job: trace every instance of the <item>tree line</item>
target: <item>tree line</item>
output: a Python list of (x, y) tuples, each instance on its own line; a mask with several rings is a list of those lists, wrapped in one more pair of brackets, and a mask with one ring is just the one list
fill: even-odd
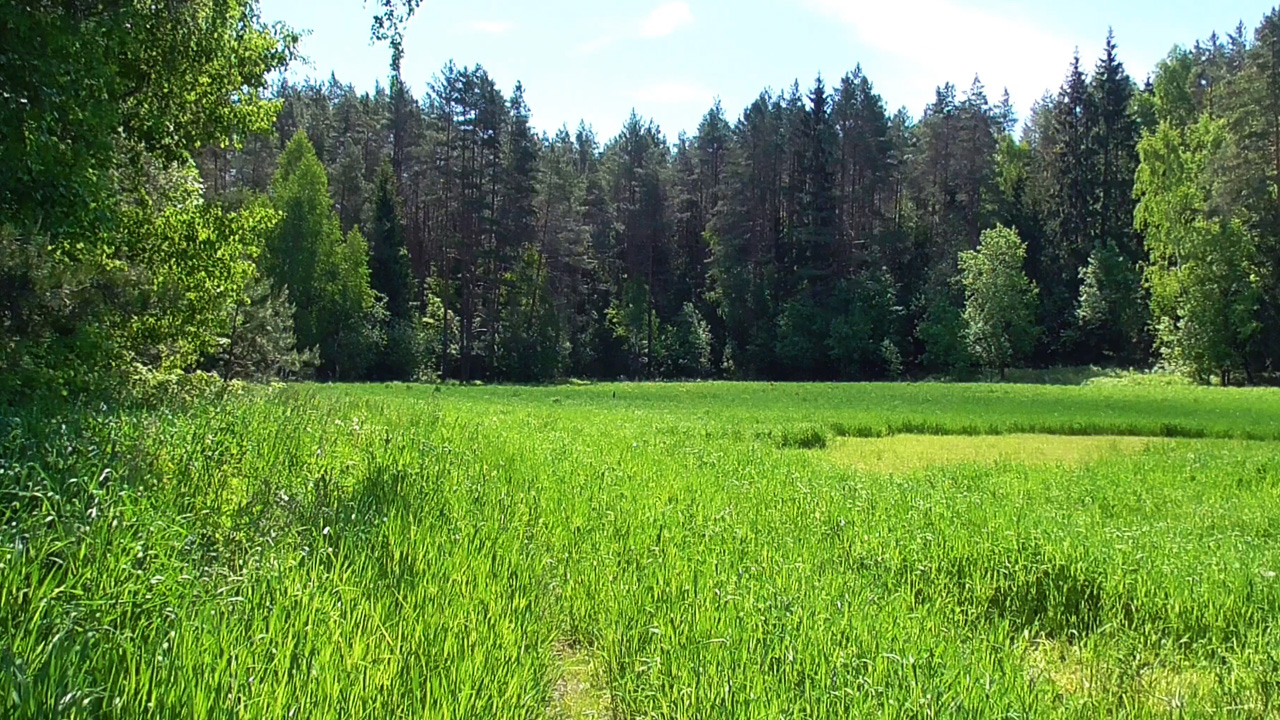
[[(1019, 121), (1006, 94), (994, 103), (979, 80), (964, 90), (945, 84), (917, 119), (904, 109), (891, 112), (860, 68), (833, 82), (764, 92), (736, 117), (715, 103), (693, 133), (671, 138), (636, 113), (607, 140), (585, 125), (541, 133), (532, 128), (521, 85), (505, 94), (483, 68), (447, 65), (415, 95), (400, 70), (396, 37), (389, 83), (363, 94), (337, 81), (266, 82), (293, 59), (294, 35), (261, 22), (249, 1), (203, 0), (166, 11), (128, 2), (113, 10), (67, 3), (27, 14), (2, 11), (6, 37), (38, 38), (67, 62), (40, 65), (7, 41), (0, 88), (19, 100), (3, 109), (0, 154), (13, 172), (0, 182), (3, 361), (14, 379), (72, 375), (90, 383), (111, 366), (202, 368), (230, 377), (311, 376), (333, 380), (441, 379), (542, 382), (564, 377), (868, 380), (931, 376), (965, 377), (1018, 365), (1165, 365), (1205, 382), (1269, 381), (1280, 346), (1280, 12), (1272, 11), (1257, 27), (1175, 49), (1141, 85), (1130, 77), (1110, 36), (1092, 67), (1075, 57), (1062, 84)], [(109, 40), (124, 63), (83, 54)]]

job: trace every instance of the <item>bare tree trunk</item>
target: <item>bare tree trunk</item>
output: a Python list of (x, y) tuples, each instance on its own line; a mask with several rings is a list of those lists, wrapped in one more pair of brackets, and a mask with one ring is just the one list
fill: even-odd
[(226, 359), (223, 365), (223, 377), (224, 381), (231, 381), (236, 347), (236, 341), (239, 328), (240, 306), (237, 302), (234, 308), (226, 353)]

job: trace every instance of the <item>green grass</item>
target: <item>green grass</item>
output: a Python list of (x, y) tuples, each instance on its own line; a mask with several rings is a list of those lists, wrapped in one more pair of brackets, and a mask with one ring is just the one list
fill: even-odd
[[(1140, 386), (700, 385), (596, 385), (548, 388), (304, 387), (161, 412), (99, 411), (73, 421), (26, 413), (0, 426), (0, 716), (18, 718), (420, 718), (1277, 717), (1280, 697), (1280, 392)], [(1132, 452), (1090, 452), (1082, 462), (938, 462), (865, 468), (840, 460), (841, 438), (889, 437), (903, 432), (958, 437), (1023, 433), (1171, 438)]]
[(437, 395), (453, 404), (485, 412), (500, 408), (507, 413), (528, 413), (535, 420), (567, 419), (572, 423), (603, 414), (610, 422), (694, 432), (709, 438), (734, 440), (770, 435), (785, 443), (788, 435), (813, 431), (828, 440), (834, 437), (878, 437), (900, 434), (986, 435), (1020, 433), (1280, 440), (1280, 392), (1268, 389), (1235, 389), (1107, 385), (1084, 387), (1010, 385), (868, 384), (855, 385), (698, 383), (657, 385), (623, 384), (539, 388), (495, 387), (440, 389), (397, 385), (369, 386), (356, 391), (362, 397), (402, 400)]

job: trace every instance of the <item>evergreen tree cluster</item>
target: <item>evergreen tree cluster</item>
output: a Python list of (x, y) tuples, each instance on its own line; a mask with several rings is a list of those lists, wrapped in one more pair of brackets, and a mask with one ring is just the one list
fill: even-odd
[(544, 381), (560, 377), (702, 378), (707, 377), (844, 380), (969, 374), (986, 362), (967, 339), (960, 254), (977, 249), (984, 231), (1005, 225), (1027, 241), (1025, 271), (1042, 291), (1030, 312), (1029, 339), (1005, 364), (1144, 363), (1150, 355), (1141, 270), (1145, 251), (1133, 221), (1141, 91), (1125, 72), (1110, 38), (1092, 76), (1075, 62), (1060, 93), (1041, 102), (1021, 132), (1007, 96), (993, 105), (979, 80), (964, 92), (944, 85), (918, 120), (904, 109), (891, 114), (860, 67), (831, 85), (819, 77), (807, 91), (763, 92), (734, 122), (717, 102), (693, 134), (671, 139), (634, 112), (617, 136), (603, 142), (585, 125), (537, 135), (531, 128), (521, 86), (505, 97), (482, 67), (446, 66), (417, 98), (395, 68), (388, 88), (360, 95), (336, 79), (277, 88), (283, 107), (273, 136), (255, 138), (238, 152), (208, 150), (201, 162), (212, 199), (272, 192), (271, 173), (299, 133), (306, 133), (327, 172), (332, 203), (343, 231), (369, 227), (374, 289), (400, 323), (420, 329), (424, 308), (437, 308), (428, 343), (382, 329), (382, 341), (403, 348), (371, 367), (369, 377), (435, 376), (463, 380)]

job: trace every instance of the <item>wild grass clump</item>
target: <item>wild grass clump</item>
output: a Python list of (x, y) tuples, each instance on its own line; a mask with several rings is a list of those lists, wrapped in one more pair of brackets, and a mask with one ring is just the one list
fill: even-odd
[(818, 449), (827, 447), (829, 431), (821, 425), (811, 424), (799, 424), (799, 425), (780, 427), (761, 432), (758, 436), (770, 440), (779, 447), (785, 449)]
[[(1280, 402), (1273, 393), (1142, 387), (798, 386), (699, 384), (530, 388), (314, 387), (205, 398), (180, 407), (12, 414), (0, 428), (0, 716), (18, 718), (670, 717), (677, 718), (811, 717), (1273, 717), (1280, 707), (1280, 540), (1274, 517), (1280, 502)], [(1003, 455), (988, 464), (907, 443), (897, 455), (935, 455), (930, 463), (851, 464), (837, 457), (860, 429), (926, 428), (952, 443), (1020, 440), (962, 437), (1019, 430), (1048, 434), (1046, 449), (1097, 429), (1161, 437), (1170, 423), (1185, 435), (1043, 463)]]

